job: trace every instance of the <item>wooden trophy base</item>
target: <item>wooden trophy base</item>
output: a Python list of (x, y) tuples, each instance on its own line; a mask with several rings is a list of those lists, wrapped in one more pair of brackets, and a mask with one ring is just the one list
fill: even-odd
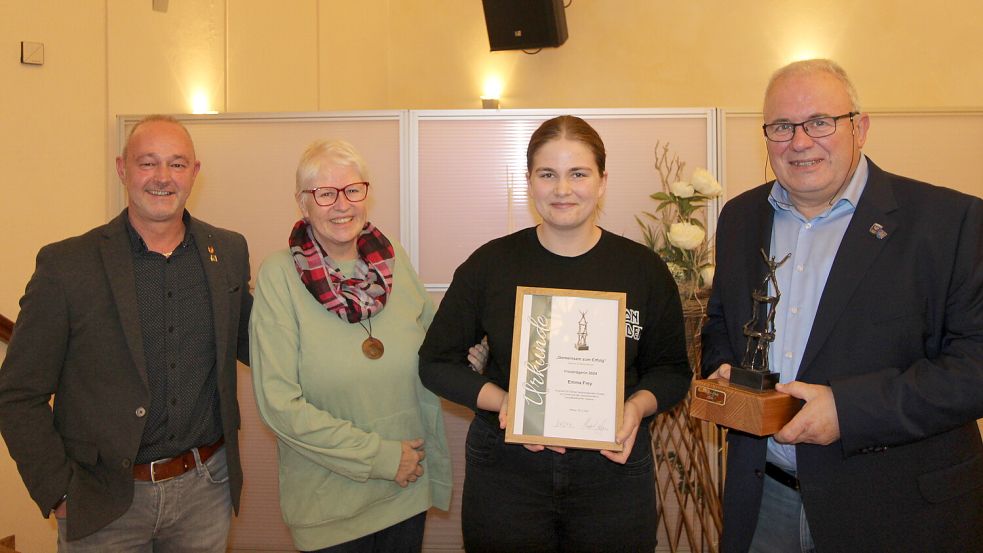
[(698, 419), (710, 421), (722, 426), (760, 436), (766, 436), (776, 433), (798, 412), (802, 405), (802, 401), (792, 396), (773, 390), (758, 392), (738, 387), (725, 380), (719, 379), (702, 379), (693, 381), (691, 388), (690, 416)]

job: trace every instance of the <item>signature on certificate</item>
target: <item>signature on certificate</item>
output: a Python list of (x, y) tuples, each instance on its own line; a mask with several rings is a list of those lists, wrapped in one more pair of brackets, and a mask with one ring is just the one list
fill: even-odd
[[(579, 424), (583, 429), (598, 432), (606, 432), (608, 428), (605, 420), (596, 420), (592, 418), (587, 418), (587, 419), (580, 421)], [(555, 419), (553, 422), (552, 427), (556, 429), (573, 429), (578, 426), (574, 421), (561, 419)]]
[(586, 429), (601, 432), (607, 431), (606, 420), (602, 419), (603, 420), (596, 421), (592, 418), (588, 418), (583, 422), (583, 427)]

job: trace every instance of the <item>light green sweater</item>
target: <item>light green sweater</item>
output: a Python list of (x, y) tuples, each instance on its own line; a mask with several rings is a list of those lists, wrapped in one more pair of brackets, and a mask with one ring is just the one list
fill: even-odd
[[(361, 345), (368, 333), (358, 324), (348, 324), (316, 301), (302, 283), (288, 250), (279, 251), (267, 258), (260, 269), (250, 324), (250, 344), (254, 389), (261, 417), (277, 436), (281, 511), (297, 549), (314, 550), (349, 541), (388, 527), (435, 506), (445, 510), (449, 508), (451, 483), (450, 464), (439, 400), (419, 383), (417, 351), (434, 314), (433, 305), (401, 247), (397, 243), (392, 293), (383, 311), (372, 317), (372, 334), (384, 343), (385, 353), (378, 361), (363, 356)], [(401, 440), (425, 438), (424, 476), (404, 489), (394, 482), (401, 454)]]

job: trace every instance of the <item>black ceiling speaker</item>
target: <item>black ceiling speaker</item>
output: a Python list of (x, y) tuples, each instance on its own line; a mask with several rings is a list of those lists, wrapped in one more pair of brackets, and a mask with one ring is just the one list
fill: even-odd
[(482, 0), (491, 51), (510, 50), (524, 50), (560, 46), (566, 41), (568, 36), (563, 0)]

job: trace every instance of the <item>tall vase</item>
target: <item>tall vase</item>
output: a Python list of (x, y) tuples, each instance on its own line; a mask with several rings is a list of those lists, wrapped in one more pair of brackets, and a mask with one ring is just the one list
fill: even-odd
[[(722, 436), (716, 426), (688, 417), (689, 396), (672, 409), (657, 416), (652, 425), (652, 445), (656, 468), (657, 492), (659, 505), (658, 521), (660, 536), (673, 552), (684, 550), (716, 553), (719, 549), (719, 538), (721, 530), (720, 477)], [(682, 286), (680, 290), (686, 334), (686, 348), (694, 376), (699, 376), (701, 345), (700, 335), (705, 317), (709, 291)]]
[(701, 337), (702, 328), (706, 315), (706, 308), (710, 294), (709, 289), (697, 289), (693, 283), (682, 285), (680, 291), (686, 339), (686, 349), (690, 364), (697, 376), (698, 376), (701, 359), (702, 344)]

